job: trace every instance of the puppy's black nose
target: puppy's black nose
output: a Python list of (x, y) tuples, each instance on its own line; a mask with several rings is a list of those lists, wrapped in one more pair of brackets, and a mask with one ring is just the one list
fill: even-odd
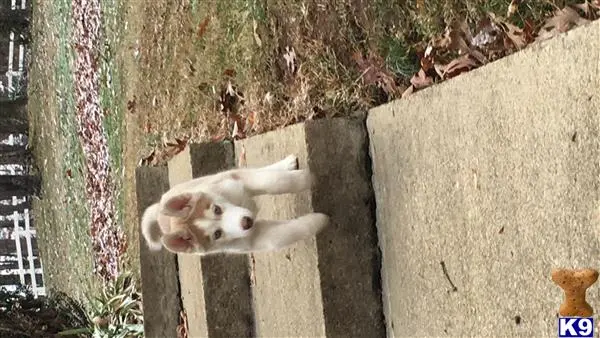
[(245, 216), (244, 216), (241, 221), (241, 226), (243, 230), (247, 230), (251, 228), (252, 228), (253, 224), (253, 219), (249, 217)]

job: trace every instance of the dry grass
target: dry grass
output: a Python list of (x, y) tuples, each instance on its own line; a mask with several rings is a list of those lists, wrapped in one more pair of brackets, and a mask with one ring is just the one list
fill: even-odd
[[(488, 10), (504, 16), (510, 0), (420, 1), (397, 2), (380, 0), (346, 0), (333, 3), (328, 1), (238, 0), (227, 2), (185, 0), (134, 4), (127, 17), (142, 25), (129, 32), (139, 39), (140, 57), (126, 70), (133, 80), (129, 100), (135, 96), (137, 125), (148, 143), (159, 143), (164, 138), (190, 137), (194, 140), (205, 140), (226, 135), (231, 129), (219, 108), (219, 94), (229, 81), (243, 93), (245, 103), (237, 111), (243, 120), (250, 117), (248, 134), (259, 133), (299, 121), (316, 114), (325, 116), (348, 115), (392, 99), (376, 87), (364, 86), (352, 54), (372, 51), (382, 56), (388, 69), (395, 73), (405, 84), (419, 66), (414, 52), (432, 37), (442, 33), (448, 23), (455, 19), (464, 19), (475, 24)], [(538, 22), (552, 10), (572, 1), (551, 1), (533, 0), (524, 3), (512, 21), (522, 25), (526, 19)], [(293, 48), (297, 57), (295, 70), (290, 69), (285, 60), (286, 48)]]

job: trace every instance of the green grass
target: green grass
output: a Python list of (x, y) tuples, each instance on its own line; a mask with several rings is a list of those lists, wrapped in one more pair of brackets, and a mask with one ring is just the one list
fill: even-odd
[[(44, 24), (40, 17), (36, 22), (41, 24), (33, 29), (38, 34), (34, 42), (31, 76), (30, 103), (32, 149), (43, 179), (42, 192), (42, 199), (35, 204), (34, 211), (40, 238), (40, 247), (44, 264), (45, 281), (50, 290), (58, 290), (66, 292), (80, 299), (91, 290), (96, 288), (99, 282), (92, 274), (92, 257), (89, 230), (90, 215), (85, 200), (84, 169), (82, 148), (76, 133), (75, 110), (73, 91), (73, 77), (71, 67), (74, 55), (69, 38), (71, 34), (70, 1), (58, 0), (50, 4), (34, 3), (35, 13), (44, 12)], [(50, 57), (44, 49), (49, 47), (43, 43), (55, 44), (55, 54)], [(53, 35), (62, 37), (53, 41)]]
[[(59, 290), (85, 301), (86, 296), (96, 294), (100, 287), (100, 281), (93, 273), (93, 260), (89, 228), (90, 224), (90, 215), (85, 193), (85, 169), (83, 152), (77, 133), (75, 103), (73, 92), (73, 63), (74, 53), (71, 42), (72, 27), (71, 20), (71, 0), (59, 0), (50, 2), (34, 2), (34, 30), (33, 61), (31, 66), (30, 103), (30, 115), (32, 123), (30, 134), (34, 153), (43, 181), (42, 198), (35, 203), (34, 211), (40, 236), (40, 247), (44, 264), (46, 283), (50, 289)], [(119, 14), (120, 2), (116, 0), (107, 0), (102, 3), (104, 9), (103, 42), (100, 51), (102, 56), (100, 64), (100, 97), (102, 109), (108, 113), (103, 122), (107, 136), (112, 178), (116, 194), (114, 199), (117, 225), (122, 225), (124, 202), (121, 192), (123, 188), (123, 155), (124, 113), (122, 107), (122, 75), (119, 63), (115, 61), (114, 51), (120, 42), (121, 24)]]
[(123, 99), (122, 76), (121, 65), (115, 59), (115, 52), (122, 38), (122, 3), (117, 0), (103, 0), (101, 4), (103, 11), (103, 24), (102, 28), (103, 44), (100, 52), (101, 56), (100, 91), (100, 101), (101, 107), (106, 114), (103, 125), (107, 138), (112, 178), (115, 194), (115, 221), (118, 226), (122, 225), (123, 219), (124, 201), (121, 193), (123, 186), (123, 148), (125, 127), (124, 122)]

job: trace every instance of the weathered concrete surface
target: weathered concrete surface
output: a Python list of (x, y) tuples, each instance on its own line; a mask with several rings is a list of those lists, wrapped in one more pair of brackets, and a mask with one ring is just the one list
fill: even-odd
[[(250, 274), (249, 261), (247, 255), (215, 255), (204, 257), (188, 255), (178, 255), (179, 269), (183, 303), (188, 316), (189, 332), (190, 337), (250, 337), (254, 335), (254, 322), (250, 284)], [(188, 147), (169, 162), (169, 173), (171, 186), (195, 178), (234, 167), (233, 143), (216, 143), (214, 144), (193, 144)]]
[(322, 232), (317, 238), (317, 243), (322, 296), (327, 337), (385, 337), (385, 330), (381, 294), (381, 256), (377, 240), (377, 233), (375, 223), (375, 202), (371, 182), (371, 165), (368, 153), (368, 141), (364, 118), (311, 121), (305, 124), (305, 128), (309, 167), (315, 175), (311, 199), (314, 210), (329, 215), (331, 219), (330, 228)]
[[(325, 333), (318, 267), (318, 261), (315, 238), (314, 238), (277, 253), (262, 253), (254, 255), (255, 264), (254, 269), (255, 283), (253, 289), (257, 337), (324, 337)], [(290, 153), (297, 154), (300, 166), (305, 167), (307, 162), (304, 129), (301, 124), (286, 128), (284, 133), (272, 132), (236, 142), (236, 153), (240, 153), (242, 145), (246, 150), (247, 167), (258, 167), (272, 163), (282, 159)], [(289, 219), (311, 211), (309, 191), (295, 195), (261, 196), (256, 199), (260, 208), (257, 218), (276, 219)]]
[[(550, 279), (550, 269), (557, 267), (590, 267), (598, 269), (599, 239), (599, 116), (600, 21), (547, 42), (401, 100), (372, 110), (367, 122), (370, 137), (377, 208), (377, 220), (383, 254), (384, 298), (389, 334), (397, 336), (557, 336), (556, 315), (564, 293)], [(588, 292), (588, 299), (597, 312), (600, 308), (600, 286), (597, 282)], [(440, 266), (445, 261), (448, 275), (458, 289), (454, 293)]]
[[(210, 338), (247, 337), (253, 337), (255, 334), (254, 315), (252, 303), (252, 295), (250, 283), (250, 263), (248, 255), (212, 255), (201, 258), (201, 262), (208, 329)], [(222, 143), (200, 144), (190, 146), (190, 152), (192, 173), (194, 178), (233, 168), (235, 164), (234, 148), (232, 143)]]
[[(144, 308), (144, 331), (146, 337), (177, 337), (177, 329), (181, 307), (179, 292), (179, 283), (177, 277), (177, 265), (175, 256), (165, 251), (150, 251), (145, 241), (140, 229), (140, 258), (142, 285), (142, 293)], [(146, 208), (159, 200), (160, 196), (169, 189), (167, 167), (141, 167), (136, 170), (136, 189), (140, 219)]]
[(313, 191), (295, 195), (263, 196), (257, 198), (260, 208), (258, 217), (272, 219), (290, 219), (312, 211), (324, 212), (331, 217), (331, 225), (315, 238), (305, 241), (280, 252), (255, 254), (255, 275), (254, 296), (257, 330), (257, 335), (261, 337), (380, 337), (385, 336), (379, 274), (380, 267), (373, 211), (373, 195), (370, 186), (368, 171), (366, 132), (363, 120), (349, 120), (336, 119), (325, 121), (311, 121), (236, 142), (236, 151), (238, 155), (245, 147), (247, 167), (258, 167), (275, 162), (292, 153), (298, 155), (300, 167), (309, 167), (316, 176)]
[[(208, 337), (208, 328), (206, 314), (202, 273), (200, 258), (195, 256), (185, 255), (176, 255), (169, 253), (177, 259), (178, 265), (179, 280), (181, 292), (181, 300), (183, 307), (186, 312), (188, 323), (188, 335), (191, 337)], [(192, 173), (190, 152), (190, 148), (186, 147), (183, 151), (170, 160), (168, 164), (168, 172), (170, 187), (192, 179)]]

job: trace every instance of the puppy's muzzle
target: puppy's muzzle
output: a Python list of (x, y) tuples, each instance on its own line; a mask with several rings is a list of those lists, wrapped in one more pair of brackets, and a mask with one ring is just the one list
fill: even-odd
[(241, 222), (241, 226), (243, 230), (248, 230), (252, 227), (254, 223), (253, 219), (247, 216), (243, 216)]

